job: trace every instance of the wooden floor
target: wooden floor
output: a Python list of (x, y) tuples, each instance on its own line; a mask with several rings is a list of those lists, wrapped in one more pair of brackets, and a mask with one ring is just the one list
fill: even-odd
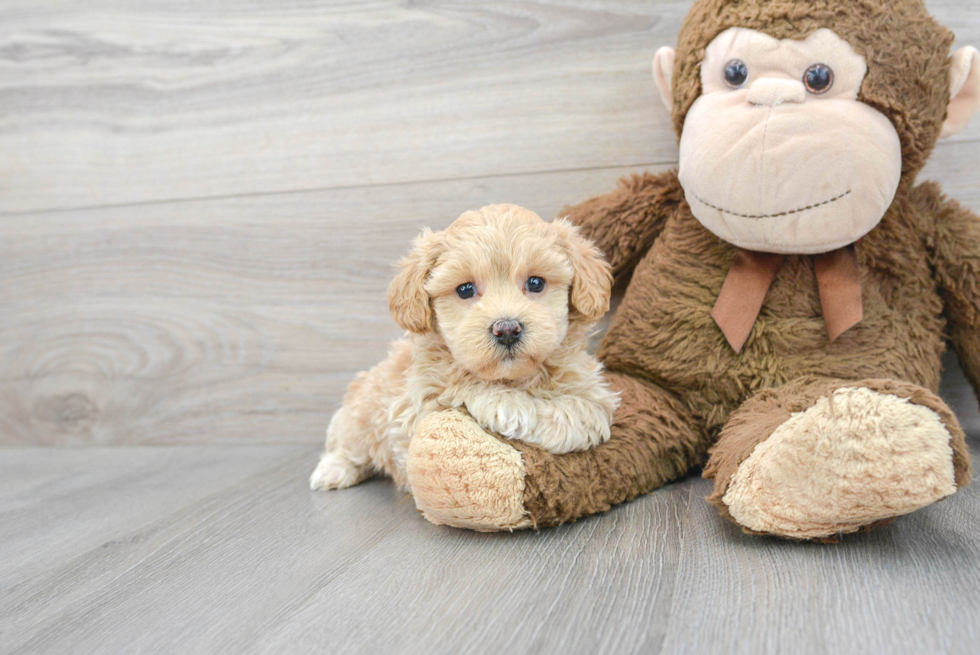
[[(384, 293), (395, 260), (422, 226), (443, 227), (465, 210), (493, 202), (516, 202), (551, 218), (564, 205), (610, 189), (624, 173), (675, 166), (677, 145), (650, 79), (650, 61), (658, 46), (672, 44), (691, 0), (525, 0), (477, 2), (361, 0), (87, 0), (5, 0), (0, 7), (0, 653), (495, 652), (979, 653), (980, 637), (980, 484), (879, 531), (827, 547), (745, 537), (708, 507), (706, 482), (694, 477), (578, 524), (538, 533), (484, 535), (431, 526), (383, 479), (343, 492), (312, 494), (305, 487), (329, 416), (354, 372), (377, 362), (398, 330), (388, 316)], [(975, 211), (980, 211), (979, 122), (937, 148), (924, 174)], [(932, 12), (958, 33), (957, 45), (980, 45), (980, 2), (926, 0)], [(943, 388), (980, 456), (980, 412), (952, 358)]]
[(849, 538), (837, 546), (803, 545), (743, 535), (704, 501), (710, 482), (692, 477), (597, 517), (540, 533), (482, 534), (431, 525), (419, 517), (410, 498), (398, 494), (387, 480), (375, 480), (345, 491), (313, 494), (306, 488), (306, 477), (317, 456), (316, 447), (299, 445), (185, 446), (62, 449), (10, 448), (0, 460), (0, 652), (9, 653), (505, 653), (977, 653), (980, 642), (980, 485), (974, 485), (949, 500), (899, 520), (891, 528)]

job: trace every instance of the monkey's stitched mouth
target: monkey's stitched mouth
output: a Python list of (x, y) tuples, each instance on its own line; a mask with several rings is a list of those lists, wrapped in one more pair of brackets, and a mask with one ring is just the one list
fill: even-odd
[(830, 204), (842, 199), (852, 193), (851, 189), (836, 197), (829, 200), (793, 210), (774, 214), (760, 215), (748, 215), (730, 211), (714, 205), (704, 200), (695, 194), (691, 194), (696, 200), (709, 207), (730, 215), (748, 219), (759, 219), (783, 217), (800, 213)]

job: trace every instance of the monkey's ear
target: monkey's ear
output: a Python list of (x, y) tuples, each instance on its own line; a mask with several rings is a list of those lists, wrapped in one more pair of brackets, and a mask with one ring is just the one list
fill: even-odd
[(429, 296), (425, 289), (427, 279), (438, 258), (442, 242), (439, 233), (434, 233), (426, 228), (414, 242), (412, 252), (398, 263), (400, 270), (389, 286), (387, 294), (390, 312), (397, 324), (404, 329), (417, 334), (424, 334), (431, 329), (432, 314), (429, 302)]
[(674, 48), (663, 46), (656, 53), (653, 62), (653, 75), (655, 84), (659, 92), (662, 101), (669, 112), (673, 112), (673, 99), (672, 80), (676, 55)]
[(974, 47), (965, 47), (955, 52), (952, 58), (952, 67), (950, 77), (950, 103), (947, 110), (947, 116), (939, 138), (946, 138), (955, 134), (968, 125), (980, 107), (980, 53)]
[(609, 309), (611, 290), (613, 279), (610, 267), (597, 247), (579, 234), (578, 229), (565, 219), (557, 219), (553, 222), (562, 226), (564, 246), (573, 269), (573, 279), (570, 294), (571, 305), (590, 323), (598, 322)]

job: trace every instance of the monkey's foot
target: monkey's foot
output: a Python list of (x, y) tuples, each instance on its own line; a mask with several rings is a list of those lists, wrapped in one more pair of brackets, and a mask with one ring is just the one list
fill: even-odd
[[(828, 392), (805, 410), (794, 413), (755, 445), (727, 479), (718, 479), (719, 466), (709, 464), (706, 474), (716, 478), (716, 493), (710, 500), (747, 532), (776, 535), (798, 539), (826, 539), (886, 522), (951, 496), (968, 477), (968, 463), (956, 462), (955, 441), (963, 436), (951, 412), (918, 404), (908, 398), (853, 385)], [(754, 412), (747, 412), (727, 428), (712, 456), (714, 460), (725, 449), (724, 440), (741, 431), (743, 440), (752, 426)], [(760, 429), (766, 422), (765, 414), (755, 414)]]

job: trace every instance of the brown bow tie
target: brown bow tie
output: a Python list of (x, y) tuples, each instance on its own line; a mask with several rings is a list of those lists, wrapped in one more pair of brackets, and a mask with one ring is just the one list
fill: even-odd
[[(745, 250), (740, 248), (736, 251), (735, 261), (726, 278), (711, 315), (736, 353), (740, 353), (759, 314), (768, 291), (786, 256)], [(813, 256), (814, 267), (823, 313), (831, 344), (842, 334), (862, 320), (863, 316), (862, 296), (857, 256), (853, 245), (830, 252)]]

